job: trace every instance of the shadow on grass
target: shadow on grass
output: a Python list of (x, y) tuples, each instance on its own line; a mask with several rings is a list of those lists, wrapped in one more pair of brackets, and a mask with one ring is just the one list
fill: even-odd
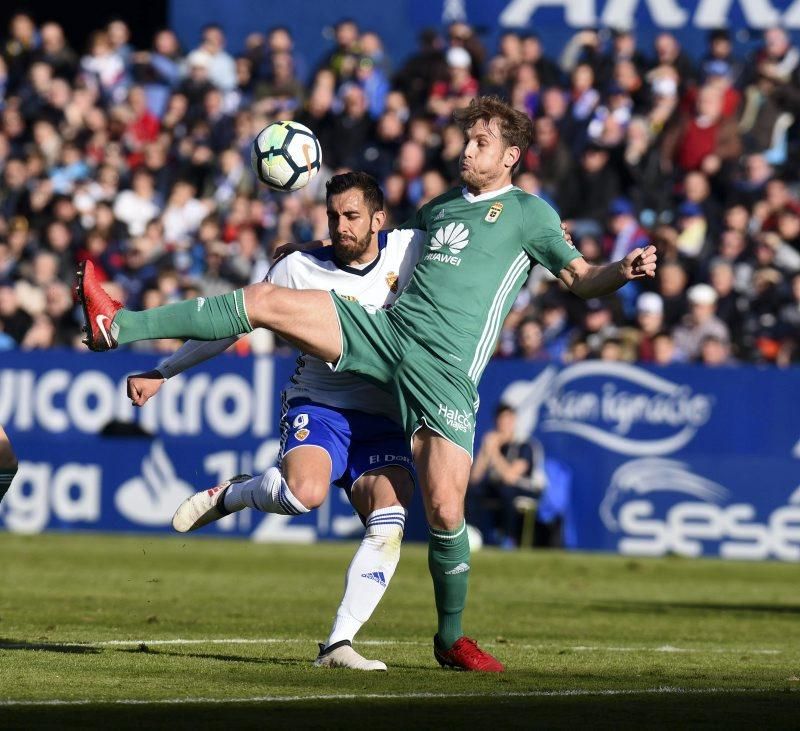
[(800, 605), (780, 605), (714, 602), (674, 602), (634, 601), (590, 601), (585, 606), (590, 609), (602, 612), (635, 613), (670, 613), (675, 612), (688, 614), (698, 612), (756, 613), (761, 614), (784, 615), (800, 614)]
[(146, 648), (140, 647), (121, 649), (116, 651), (131, 654), (141, 654), (210, 660), (216, 660), (226, 662), (232, 662), (284, 666), (306, 666), (311, 661), (288, 658), (258, 658), (250, 656), (233, 655), (213, 653), (186, 653)]
[(366, 718), (373, 729), (439, 728), (570, 728), (590, 724), (591, 729), (648, 728), (684, 728), (688, 726), (739, 728), (788, 728), (796, 725), (799, 694), (792, 692), (745, 692), (699, 694), (636, 694), (620, 696), (546, 697), (519, 698), (498, 696), (481, 698), (396, 700), (364, 698), (342, 701), (279, 703), (243, 703), (170, 705), (166, 704), (113, 706), (100, 704), (80, 707), (36, 708), (14, 708), (3, 727), (9, 729), (47, 726), (57, 722), (58, 729), (114, 727), (115, 731), (146, 728), (191, 729), (272, 728), (298, 728), (352, 729), (364, 725)]
[(0, 650), (10, 650), (43, 651), (70, 654), (99, 654), (100, 650), (94, 647), (78, 645), (41, 642), (35, 642), (15, 640), (6, 638), (0, 638)]

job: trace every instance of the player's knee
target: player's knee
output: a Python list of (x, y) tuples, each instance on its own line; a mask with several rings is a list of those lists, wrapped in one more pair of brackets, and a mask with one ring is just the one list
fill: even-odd
[(433, 529), (452, 531), (460, 527), (463, 522), (464, 516), (463, 506), (456, 501), (440, 500), (433, 500), (431, 501), (428, 511), (428, 522)]
[(324, 501), (327, 496), (329, 485), (316, 480), (305, 478), (288, 481), (288, 486), (294, 497), (308, 510), (312, 510), (320, 506)]
[(278, 319), (283, 315), (275, 304), (279, 304), (281, 288), (268, 282), (262, 282), (249, 286), (246, 293), (246, 300), (248, 312), (253, 327), (271, 327), (276, 325)]

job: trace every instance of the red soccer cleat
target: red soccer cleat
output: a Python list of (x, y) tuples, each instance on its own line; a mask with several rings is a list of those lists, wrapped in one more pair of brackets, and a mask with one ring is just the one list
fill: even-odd
[(434, 656), (441, 666), (458, 670), (484, 672), (504, 672), (505, 668), (495, 657), (479, 648), (476, 641), (465, 636), (460, 637), (449, 650), (440, 649), (438, 635), (434, 637)]
[(88, 337), (83, 341), (92, 351), (101, 352), (116, 348), (118, 344), (116, 338), (120, 328), (112, 322), (122, 305), (107, 294), (95, 277), (94, 266), (91, 261), (87, 260), (81, 263), (77, 273), (76, 292), (82, 307), (85, 319), (85, 331)]

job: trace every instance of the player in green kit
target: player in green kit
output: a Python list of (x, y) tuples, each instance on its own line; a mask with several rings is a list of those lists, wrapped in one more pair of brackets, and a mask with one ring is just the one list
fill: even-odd
[[(581, 298), (608, 295), (632, 279), (656, 275), (656, 248), (636, 249), (618, 263), (590, 266), (564, 238), (557, 213), (543, 201), (512, 186), (512, 174), (532, 138), (531, 119), (494, 97), (483, 97), (455, 115), (467, 139), (460, 168), (464, 187), (448, 192), (425, 205), (407, 226), (426, 230), (429, 239), (409, 285), (390, 310), (369, 310), (332, 292), (288, 290), (263, 282), (228, 294), (137, 312), (124, 311), (98, 284), (88, 263), (79, 275), (78, 292), (86, 315), (87, 343), (92, 350), (105, 350), (137, 340), (173, 337), (214, 340), (265, 327), (294, 343), (299, 349), (330, 363), (332, 368), (357, 373), (383, 386), (396, 396), (412, 449), (430, 530), (429, 567), (433, 580), (438, 620), (433, 652), (439, 664), (460, 669), (492, 672), (503, 671), (503, 665), (461, 632), (470, 568), (470, 555), (464, 520), (464, 501), (471, 465), (479, 379), (495, 347), (499, 329), (515, 297), (534, 265), (543, 264)], [(357, 212), (334, 219), (338, 237), (346, 241)]]

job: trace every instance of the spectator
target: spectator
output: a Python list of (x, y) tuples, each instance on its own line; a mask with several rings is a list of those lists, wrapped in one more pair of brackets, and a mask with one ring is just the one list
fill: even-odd
[(419, 49), (417, 53), (408, 59), (406, 63), (397, 74), (393, 81), (395, 88), (402, 93), (408, 103), (408, 107), (415, 112), (423, 111), (427, 105), (429, 92), (437, 82), (446, 81), (448, 74), (448, 65), (445, 58), (443, 41), (436, 31), (431, 29), (427, 29), (422, 31), (419, 37)]
[(737, 59), (734, 55), (730, 32), (726, 29), (721, 28), (710, 31), (708, 38), (708, 46), (707, 51), (703, 59), (703, 65), (709, 62), (718, 61), (724, 62), (728, 64), (729, 74), (732, 84), (737, 88), (741, 88), (741, 81), (745, 74), (745, 65), (741, 59)]
[(128, 232), (131, 236), (139, 236), (144, 233), (146, 224), (158, 216), (161, 209), (158, 203), (158, 198), (155, 190), (153, 177), (150, 172), (142, 167), (134, 172), (131, 189), (120, 192), (114, 203), (114, 217), (127, 226)]
[(115, 53), (107, 33), (103, 31), (95, 31), (90, 38), (88, 54), (81, 58), (80, 67), (85, 81), (100, 93), (107, 101), (120, 102), (124, 96), (127, 87), (124, 61)]
[(353, 20), (348, 18), (342, 20), (337, 23), (334, 30), (336, 46), (320, 65), (321, 69), (331, 70), (334, 74), (337, 87), (343, 83), (354, 80), (360, 58), (359, 39), (359, 25)]
[(472, 75), (472, 60), (467, 50), (459, 46), (453, 46), (447, 51), (446, 58), (448, 69), (448, 77), (446, 81), (437, 81), (433, 85), (428, 106), (428, 110), (443, 122), (449, 121), (454, 110), (467, 106), (471, 100), (477, 96), (478, 90), (478, 82)]
[(617, 198), (609, 205), (609, 230), (612, 236), (611, 248), (607, 258), (611, 261), (622, 259), (635, 249), (646, 245), (649, 241), (648, 233), (641, 227), (635, 214), (635, 210), (632, 202), (624, 198)]
[(653, 341), (653, 364), (659, 366), (666, 366), (671, 365), (677, 362), (677, 355), (674, 340), (671, 334), (665, 331), (663, 331), (654, 336)]
[(614, 323), (610, 301), (594, 298), (586, 301), (585, 313), (582, 331), (579, 336), (587, 345), (591, 356), (599, 357), (603, 345), (606, 340), (618, 337), (618, 331)]
[(545, 346), (543, 329), (541, 323), (536, 319), (528, 318), (521, 323), (517, 331), (517, 349), (515, 356), (524, 360), (535, 362), (546, 362), (551, 360), (550, 355)]
[(656, 361), (654, 340), (663, 329), (664, 325), (663, 308), (663, 300), (656, 292), (645, 292), (640, 295), (636, 303), (636, 327), (632, 333), (636, 347), (636, 360), (646, 363), (652, 363)]
[(701, 170), (709, 176), (715, 176), (720, 172), (724, 164), (729, 163), (737, 157), (741, 150), (741, 143), (734, 120), (723, 117), (723, 93), (717, 88), (706, 85), (699, 90), (694, 110), (690, 113), (684, 114), (665, 136), (661, 146), (665, 169), (670, 169), (670, 164), (674, 163), (680, 171), (687, 172), (694, 170)]
[(657, 278), (657, 287), (664, 306), (664, 319), (666, 327), (671, 328), (682, 318), (687, 308), (686, 290), (687, 280), (686, 272), (680, 263), (674, 261), (666, 263), (659, 267)]
[(621, 184), (620, 175), (616, 168), (610, 164), (610, 154), (608, 149), (599, 144), (591, 144), (586, 147), (580, 161), (580, 166), (572, 183), (559, 192), (558, 201), (563, 217), (568, 218), (591, 219), (598, 222), (604, 221), (611, 201), (619, 195)]
[(543, 87), (550, 87), (559, 84), (561, 80), (561, 72), (557, 64), (545, 55), (540, 38), (534, 33), (528, 33), (521, 39), (520, 54), (522, 63), (532, 65), (539, 81)]
[[(470, 484), (472, 503), (489, 500), (497, 503), (494, 513), (494, 526), (497, 537), (503, 548), (515, 548), (519, 543), (519, 517), (513, 501), (518, 497), (536, 495), (541, 492), (542, 484), (533, 478), (534, 464), (534, 453), (530, 444), (515, 438), (516, 414), (512, 408), (502, 404), (496, 409), (494, 429), (484, 435), (471, 471)], [(473, 517), (483, 507), (479, 505), (471, 511)]]
[(162, 29), (155, 34), (151, 50), (134, 52), (131, 56), (133, 82), (141, 85), (146, 95), (148, 108), (157, 118), (162, 119), (171, 91), (178, 86), (181, 75), (181, 51), (179, 42), (174, 32), (168, 29)]
[(662, 32), (657, 35), (654, 45), (656, 59), (654, 66), (668, 66), (674, 68), (677, 73), (678, 78), (685, 85), (696, 80), (696, 71), (694, 65), (689, 57), (683, 50), (679, 41), (672, 33)]
[(353, 167), (357, 162), (363, 149), (372, 138), (374, 124), (368, 113), (366, 98), (362, 89), (357, 84), (349, 84), (343, 91), (343, 111), (334, 117), (331, 133), (335, 143), (328, 153), (331, 166), (335, 169), (343, 167)]
[(33, 323), (31, 315), (21, 308), (15, 287), (8, 283), (4, 284), (0, 283), (0, 321), (4, 333), (12, 338), (18, 343), (22, 342), (26, 333)]
[(569, 150), (560, 138), (560, 132), (551, 117), (543, 116), (536, 119), (534, 126), (534, 143), (529, 149), (524, 162), (525, 168), (534, 172), (539, 180), (543, 189), (551, 199), (555, 199), (559, 191), (568, 185), (573, 172), (573, 164)]
[(42, 25), (40, 33), (41, 45), (35, 55), (36, 59), (46, 63), (53, 71), (55, 77), (70, 81), (74, 78), (78, 65), (79, 59), (74, 50), (68, 45), (62, 28), (58, 23), (49, 22)]
[(200, 52), (206, 54), (208, 61), (208, 80), (216, 87), (224, 92), (229, 92), (236, 88), (237, 83), (235, 62), (232, 56), (226, 52), (226, 39), (221, 26), (214, 24), (207, 24), (202, 31), (202, 41), (195, 53)]
[(729, 366), (733, 364), (730, 355), (730, 345), (729, 341), (717, 335), (706, 335), (702, 341), (701, 345), (699, 362), (703, 365), (709, 367), (714, 367)]
[(180, 181), (175, 184), (172, 194), (163, 213), (164, 231), (165, 239), (168, 244), (180, 247), (188, 246), (190, 235), (197, 230), (201, 222), (209, 212), (209, 206), (195, 197), (195, 189), (190, 182)]
[(707, 284), (697, 284), (688, 290), (687, 297), (690, 307), (690, 311), (675, 330), (675, 343), (679, 356), (683, 360), (691, 362), (699, 358), (702, 344), (704, 339), (710, 336), (715, 337), (728, 343), (730, 339), (728, 328), (715, 314), (717, 298), (715, 290)]

